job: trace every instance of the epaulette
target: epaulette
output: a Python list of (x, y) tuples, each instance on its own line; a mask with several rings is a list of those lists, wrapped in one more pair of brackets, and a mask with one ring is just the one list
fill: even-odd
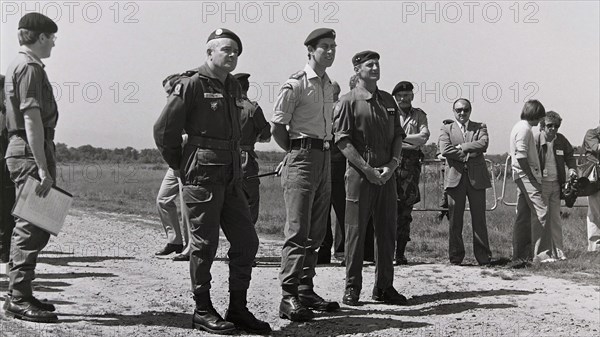
[(480, 127), (483, 128), (487, 128), (487, 125), (484, 123), (480, 123)]
[(454, 123), (454, 120), (452, 119), (445, 119), (447, 120), (443, 120), (443, 124), (445, 125), (449, 124)]
[(288, 78), (298, 80), (307, 74), (306, 73), (306, 72), (302, 70), (290, 75), (290, 77)]
[(425, 115), (427, 115), (422, 109), (418, 108), (413, 108), (418, 111), (419, 111)]

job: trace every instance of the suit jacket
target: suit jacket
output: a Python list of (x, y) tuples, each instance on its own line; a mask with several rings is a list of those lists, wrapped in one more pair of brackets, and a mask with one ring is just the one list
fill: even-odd
[[(439, 141), (440, 152), (446, 158), (447, 166), (444, 188), (455, 188), (459, 183), (463, 174), (467, 173), (471, 185), (476, 189), (485, 189), (491, 187), (490, 177), (488, 172), (487, 167), (483, 154), (487, 149), (489, 141), (486, 124), (470, 121), (468, 122), (466, 134), (464, 136), (457, 122), (448, 123), (442, 126)], [(460, 143), (462, 150), (455, 148)]]

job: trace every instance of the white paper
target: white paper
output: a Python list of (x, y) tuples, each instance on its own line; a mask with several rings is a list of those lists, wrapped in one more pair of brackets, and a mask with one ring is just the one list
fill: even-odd
[(36, 195), (35, 190), (40, 183), (32, 177), (28, 177), (26, 181), (20, 189), (13, 211), (13, 215), (18, 217), (31, 223), (55, 236), (60, 232), (72, 203), (72, 195), (59, 189), (53, 187), (47, 196), (43, 198)]

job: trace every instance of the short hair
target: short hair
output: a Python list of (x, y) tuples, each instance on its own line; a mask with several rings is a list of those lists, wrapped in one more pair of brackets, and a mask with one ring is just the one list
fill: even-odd
[(18, 30), (18, 38), (19, 44), (20, 46), (25, 45), (29, 45), (33, 44), (38, 41), (39, 38), (42, 33), (22, 28)]
[(537, 100), (528, 100), (524, 105), (520, 116), (521, 120), (532, 121), (538, 120), (542, 118), (546, 115), (545, 109), (541, 102)]
[(472, 110), (472, 105), (470, 101), (468, 99), (464, 98), (459, 98), (455, 100), (452, 106), (453, 111), (454, 110), (455, 104), (460, 101), (465, 101), (468, 105), (470, 110), (471, 108)]
[(548, 119), (553, 122), (553, 123), (558, 125), (559, 128), (561, 126), (562, 120), (561, 116), (556, 112), (551, 110), (551, 111), (546, 112), (545, 117), (545, 118), (540, 121), (540, 128), (544, 128), (546, 123), (545, 120)]
[(356, 86), (358, 82), (358, 75), (355, 74), (351, 76), (349, 80), (349, 84), (350, 90), (354, 89)]
[[(223, 39), (227, 38), (229, 37), (225, 37), (217, 39), (212, 39), (208, 41), (207, 41), (206, 45), (207, 53), (207, 57), (208, 55), (208, 51), (209, 49), (214, 51), (215, 50), (220, 47), (223, 43)], [(236, 44), (237, 46), (237, 42), (236, 41), (232, 39)], [(238, 47), (239, 49), (239, 44)]]

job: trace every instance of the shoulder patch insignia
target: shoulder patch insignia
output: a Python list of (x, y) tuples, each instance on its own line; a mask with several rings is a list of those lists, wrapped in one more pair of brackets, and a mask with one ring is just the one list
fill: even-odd
[(174, 87), (173, 91), (173, 95), (180, 96), (181, 98), (182, 92), (181, 94), (181, 90), (183, 86), (181, 83), (179, 83)]
[(292, 79), (294, 79), (298, 80), (303, 77), (306, 73), (302, 70), (300, 71), (299, 71), (289, 76), (291, 77), (288, 78)]
[(395, 115), (396, 109), (397, 108), (386, 108), (387, 111), (389, 115), (393, 115), (391, 116)]

